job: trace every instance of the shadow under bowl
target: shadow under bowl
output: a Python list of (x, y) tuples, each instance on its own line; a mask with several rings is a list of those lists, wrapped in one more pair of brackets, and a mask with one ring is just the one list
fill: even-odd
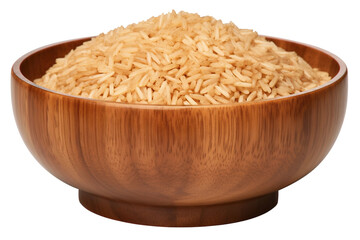
[(44, 168), (61, 180), (79, 190), (80, 202), (89, 210), (106, 217), (134, 223), (163, 226), (200, 226), (230, 223), (255, 217), (268, 211), (277, 204), (279, 190), (300, 179), (314, 169), (324, 158), (336, 140), (344, 118), (347, 99), (347, 70), (344, 62), (333, 54), (313, 46), (282, 39), (267, 37), (285, 50), (294, 51), (313, 66), (328, 72), (333, 77), (330, 82), (309, 91), (275, 99), (248, 103), (202, 106), (167, 106), (117, 103), (76, 97), (52, 91), (36, 85), (31, 81), (42, 76), (58, 57), (62, 57), (69, 51), (90, 38), (66, 41), (43, 47), (29, 53), (17, 60), (13, 66), (11, 75), (13, 111), (19, 131), (27, 147)]

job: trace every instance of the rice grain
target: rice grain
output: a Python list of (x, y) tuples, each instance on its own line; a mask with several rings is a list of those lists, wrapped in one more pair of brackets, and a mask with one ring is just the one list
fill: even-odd
[(269, 99), (305, 91), (325, 83), (331, 79), (328, 73), (313, 68), (294, 52), (288, 52), (251, 30), (238, 28), (232, 23), (225, 24), (209, 16), (201, 17), (197, 14), (182, 12), (177, 13), (173, 11), (147, 20), (139, 23), (117, 28), (105, 34), (101, 34), (84, 43), (68, 53), (65, 57), (56, 59), (55, 64), (46, 71), (45, 75), (38, 79), (34, 80), (35, 83), (49, 89), (72, 95), (118, 102), (175, 105), (224, 104), (235, 102), (256, 101), (264, 99)]

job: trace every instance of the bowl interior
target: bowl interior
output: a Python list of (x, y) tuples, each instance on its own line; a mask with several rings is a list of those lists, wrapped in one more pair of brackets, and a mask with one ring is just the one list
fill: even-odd
[(339, 59), (333, 55), (329, 53), (322, 49), (312, 46), (305, 44), (298, 43), (282, 39), (274, 38), (270, 37), (266, 37), (267, 39), (272, 41), (278, 46), (288, 51), (293, 51), (295, 52), (309, 63), (313, 68), (317, 68), (323, 71), (327, 71), (332, 78), (340, 71)]
[(72, 40), (59, 43), (52, 44), (42, 48), (33, 51), (26, 55), (24, 59), (20, 64), (20, 71), (28, 80), (32, 81), (43, 76), (48, 68), (49, 68), (54, 64), (56, 59), (64, 56), (73, 49), (80, 45), (84, 42), (91, 39), (89, 38), (83, 38), (81, 39)]
[[(83, 39), (78, 39), (50, 45), (33, 51), (25, 56), (20, 64), (20, 71), (25, 77), (31, 81), (41, 77), (46, 71), (50, 67), (55, 63), (55, 58), (64, 57), (70, 50), (75, 48), (80, 45), (85, 41), (90, 40), (90, 38), (81, 38)], [(337, 61), (335, 56), (321, 49), (311, 46), (283, 39), (269, 37), (265, 37), (269, 40), (273, 41), (276, 45), (289, 51), (294, 51), (308, 62), (311, 66), (327, 72), (333, 77), (339, 72), (340, 68), (339, 61)]]

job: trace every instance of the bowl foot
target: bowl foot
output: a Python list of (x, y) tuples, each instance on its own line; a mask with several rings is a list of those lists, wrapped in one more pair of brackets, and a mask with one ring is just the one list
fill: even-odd
[(105, 217), (126, 222), (146, 225), (161, 226), (186, 227), (216, 225), (236, 222), (256, 217), (265, 213), (275, 207), (278, 201), (278, 192), (274, 192), (266, 195), (241, 201), (214, 205), (192, 206), (153, 206), (114, 200), (91, 194), (80, 190), (79, 193), (79, 199), (81, 204), (90, 211)]

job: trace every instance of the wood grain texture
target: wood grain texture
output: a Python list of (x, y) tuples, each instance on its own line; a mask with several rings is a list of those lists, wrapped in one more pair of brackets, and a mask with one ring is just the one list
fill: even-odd
[(79, 198), (82, 205), (89, 210), (100, 215), (117, 220), (121, 219), (123, 221), (140, 224), (149, 225), (175, 227), (180, 226), (184, 227), (216, 225), (230, 223), (249, 219), (260, 215), (270, 210), (277, 204), (278, 196), (278, 192), (272, 193), (255, 198), (242, 200), (237, 202), (233, 202), (221, 204), (198, 206), (168, 206), (146, 205), (109, 199), (84, 192), (79, 190)]
[[(274, 193), (300, 179), (314, 169), (324, 158), (334, 143), (340, 130), (345, 113), (347, 97), (347, 70), (345, 64), (333, 54), (314, 47), (286, 40), (268, 37), (278, 45), (288, 50), (295, 51), (312, 65), (330, 73), (333, 78), (329, 83), (308, 92), (271, 100), (238, 104), (203, 106), (157, 106), (117, 103), (86, 99), (57, 93), (35, 85), (31, 81), (41, 76), (56, 59), (87, 39), (80, 39), (55, 44), (38, 49), (20, 58), (12, 67), (12, 98), (14, 115), (23, 140), (36, 159), (52, 174), (66, 183), (80, 189), (80, 199), (84, 206), (98, 214), (121, 220), (144, 224), (171, 226), (192, 226), (227, 223), (253, 217), (264, 212), (250, 206), (253, 212), (237, 218), (229, 214), (228, 219), (214, 210), (210, 221), (191, 217), (201, 209), (214, 209), (215, 205), (224, 206), (224, 212), (229, 212), (229, 206), (238, 206), (233, 209), (243, 209), (241, 202), (256, 198), (251, 206), (262, 205), (268, 210), (275, 205)], [(127, 213), (119, 214), (132, 204), (138, 206), (148, 206), (149, 211), (138, 211), (129, 221)], [(153, 221), (154, 209), (163, 208), (158, 221)], [(196, 210), (187, 217), (182, 216), (192, 208)], [(274, 196), (269, 200), (262, 196)], [(182, 212), (175, 209), (187, 209)]]

